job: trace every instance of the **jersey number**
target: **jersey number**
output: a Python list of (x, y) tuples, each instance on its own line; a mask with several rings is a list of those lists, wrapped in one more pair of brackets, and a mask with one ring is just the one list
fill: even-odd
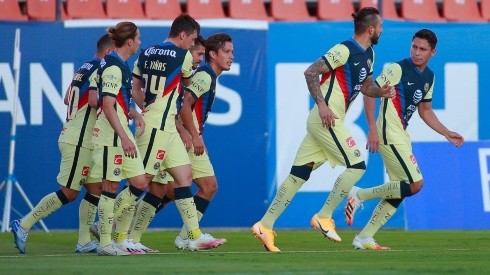
[(71, 86), (71, 87), (68, 92), (68, 101), (67, 112), (66, 121), (69, 121), (74, 118), (75, 115), (78, 109), (78, 104), (80, 92), (80, 88), (76, 86)]
[(163, 93), (164, 88), (166, 79), (166, 77), (154, 75), (143, 74), (144, 84), (144, 88), (145, 93), (148, 92), (155, 94)]

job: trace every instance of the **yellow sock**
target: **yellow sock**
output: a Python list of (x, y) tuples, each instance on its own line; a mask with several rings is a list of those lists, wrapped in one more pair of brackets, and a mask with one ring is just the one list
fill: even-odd
[[(129, 207), (124, 208), (119, 216), (114, 216), (115, 221), (116, 219), (113, 238), (115, 242), (119, 242), (123, 241), (128, 238), (128, 233), (131, 227), (131, 223), (132, 223), (135, 211), (136, 205), (136, 201), (133, 201), (130, 205)], [(117, 197), (116, 200), (117, 202)]]
[[(182, 239), (187, 239), (189, 234), (188, 233), (185, 227), (186, 226), (182, 226), (181, 231), (180, 230), (179, 234)], [(203, 215), (201, 212), (197, 211), (198, 219), (199, 222), (202, 219)]]
[(193, 196), (192, 197), (184, 198), (175, 200), (176, 205), (182, 219), (186, 228), (189, 233), (189, 238), (193, 240), (199, 238), (202, 233), (199, 227), (197, 212), (194, 202)]
[(318, 213), (317, 213), (320, 218), (331, 218), (333, 212), (336, 208), (342, 201), (347, 195), (349, 191), (364, 174), (365, 170), (361, 169), (348, 168), (340, 175), (335, 182), (334, 186), (329, 195), (325, 203)]
[(388, 199), (397, 199), (401, 198), (401, 194), (400, 181), (390, 181), (381, 185), (370, 188), (363, 189), (359, 190), (358, 195), (359, 199), (363, 200), (363, 201), (377, 198)]
[(130, 191), (131, 187), (127, 187), (122, 190), (117, 196), (114, 205), (114, 217), (120, 217), (124, 209), (129, 207), (138, 197)]
[(30, 230), (35, 223), (51, 214), (52, 213), (57, 210), (63, 205), (55, 191), (43, 197), (39, 202), (34, 208), (34, 209), (27, 214), (21, 221), (20, 225), (26, 230)]
[(369, 237), (373, 237), (376, 232), (393, 216), (397, 209), (385, 200), (381, 200), (375, 208), (373, 212), (372, 216), (369, 221), (363, 229), (358, 235), (362, 238)]
[(290, 174), (285, 180), (279, 188), (272, 202), (267, 211), (261, 220), (262, 225), (267, 228), (271, 229), (278, 218), (283, 212), (291, 201), (299, 189), (303, 184), (305, 180)]
[(154, 206), (143, 200), (141, 200), (138, 204), (135, 215), (129, 238), (133, 240), (133, 242), (137, 243), (141, 241), (141, 236), (147, 229), (154, 214), (156, 210)]
[(103, 192), (100, 198), (98, 206), (99, 218), (99, 224), (100, 246), (103, 247), (112, 244), (112, 240), (111, 236), (113, 224), (114, 214), (114, 205), (116, 194), (105, 192)]
[[(87, 193), (85, 197), (81, 202), (79, 208), (79, 231), (78, 244), (84, 245), (91, 241), (89, 228), (95, 221), (97, 213), (98, 198), (94, 196)], [(89, 198), (87, 197), (92, 196)]]

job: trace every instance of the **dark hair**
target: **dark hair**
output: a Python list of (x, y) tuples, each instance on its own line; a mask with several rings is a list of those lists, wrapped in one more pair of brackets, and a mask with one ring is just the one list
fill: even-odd
[(114, 42), (110, 36), (109, 34), (105, 34), (99, 38), (97, 42), (97, 52), (101, 52), (105, 51), (105, 49), (110, 47), (114, 47)]
[(413, 41), (416, 37), (419, 38), (427, 40), (432, 49), (436, 49), (435, 48), (437, 44), (437, 39), (436, 34), (432, 31), (428, 29), (422, 29), (418, 31), (417, 31), (413, 37), (412, 40)]
[(232, 42), (232, 38), (226, 33), (218, 33), (211, 36), (206, 39), (205, 52), (205, 56), (206, 62), (210, 62), (210, 57), (209, 52), (211, 51), (218, 52), (219, 49), (223, 47), (226, 42)]
[(198, 49), (199, 46), (203, 46), (205, 49), (206, 45), (206, 41), (201, 35), (197, 35), (199, 36), (195, 39), (194, 44), (194, 45), (188, 50), (192, 52), (193, 51), (197, 49)]
[(184, 13), (175, 18), (171, 26), (169, 37), (174, 38), (172, 37), (177, 37), (181, 32), (185, 32), (188, 36), (196, 31), (199, 35), (200, 31), (200, 26), (198, 22), (193, 18), (189, 15), (185, 13)]
[(195, 39), (194, 44), (196, 46), (197, 46), (201, 45), (205, 47), (206, 45), (206, 40), (201, 35), (197, 35), (199, 36)]
[(373, 7), (365, 7), (361, 9), (356, 13), (352, 13), (352, 16), (354, 20), (354, 28), (355, 34), (361, 34), (365, 32), (370, 26), (375, 26), (378, 21), (378, 17), (379, 13), (378, 9), (377, 9)]
[(122, 47), (127, 40), (130, 39), (135, 39), (138, 28), (133, 22), (129, 22), (125, 21), (127, 22), (122, 22), (118, 23), (115, 27), (111, 27), (107, 29), (108, 33), (114, 42), (116, 47)]

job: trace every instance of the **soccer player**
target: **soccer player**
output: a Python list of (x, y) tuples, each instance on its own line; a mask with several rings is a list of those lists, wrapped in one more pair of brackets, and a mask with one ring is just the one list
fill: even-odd
[(79, 211), (79, 236), (75, 251), (79, 253), (96, 252), (98, 245), (90, 239), (89, 227), (95, 220), (100, 193), (100, 181), (89, 176), (89, 172), (92, 159), (92, 131), (96, 118), (96, 107), (89, 105), (89, 82), (95, 77), (97, 69), (102, 58), (114, 49), (114, 44), (111, 38), (106, 34), (98, 39), (96, 52), (93, 59), (84, 63), (75, 74), (64, 98), (64, 103), (68, 106), (66, 120), (58, 140), (61, 156), (60, 170), (57, 179), (61, 189), (43, 197), (33, 210), (20, 220), (12, 221), (11, 226), (16, 246), (22, 254), (26, 252), (25, 244), (30, 228), (40, 220), (46, 217), (66, 204), (76, 199), (83, 185), (88, 191), (80, 204)]
[(379, 115), (376, 122), (374, 118), (375, 103), (374, 99), (365, 97), (364, 101), (369, 128), (369, 133), (367, 147), (370, 152), (381, 152), (390, 181), (375, 187), (363, 189), (354, 187), (349, 191), (345, 214), (348, 225), (352, 225), (356, 211), (363, 201), (380, 198), (381, 200), (374, 210), (371, 219), (353, 241), (353, 246), (357, 249), (383, 250), (389, 248), (376, 243), (373, 236), (394, 214), (404, 198), (409, 197), (419, 192), (423, 185), (423, 178), (419, 166), (413, 153), (410, 138), (406, 130), (408, 122), (416, 110), (427, 125), (457, 147), (463, 146), (464, 138), (459, 134), (449, 130), (439, 121), (432, 108), (432, 99), (434, 87), (434, 74), (427, 65), (436, 52), (437, 37), (431, 30), (423, 29), (416, 32), (412, 39), (410, 57), (386, 66), (376, 81), (377, 85), (384, 85), (388, 83), (395, 86), (396, 92), (396, 97), (382, 99)]
[[(134, 137), (128, 125), (130, 119), (134, 119), (140, 134), (144, 129), (144, 122), (139, 114), (132, 106), (131, 100), (132, 96), (131, 91), (131, 71), (127, 63), (128, 58), (137, 52), (140, 45), (140, 31), (133, 22), (120, 22), (114, 27), (109, 27), (108, 32), (115, 44), (115, 50), (103, 59), (97, 72), (98, 76), (97, 82), (99, 94), (100, 110), (93, 132), (94, 147), (92, 177), (102, 178), (102, 194), (98, 203), (100, 241), (98, 255), (128, 255), (134, 251), (130, 243), (112, 243), (111, 232), (114, 217), (133, 202), (142, 194), (147, 186), (142, 159), (136, 146)], [(120, 180), (128, 178), (129, 187), (123, 190), (116, 202), (116, 198)]]
[[(181, 109), (179, 113), (185, 127), (180, 131), (188, 133), (191, 138), (191, 146), (188, 154), (191, 161), (193, 180), (200, 190), (193, 196), (199, 220), (201, 219), (218, 189), (217, 181), (207, 151), (202, 135), (206, 121), (214, 101), (216, 90), (216, 85), (217, 77), (224, 71), (229, 71), (234, 58), (234, 50), (231, 37), (225, 33), (220, 33), (210, 36), (205, 42), (205, 51), (206, 63), (198, 67), (192, 79), (191, 85), (185, 88), (182, 105)], [(188, 232), (184, 226), (174, 241), (176, 247), (180, 249), (189, 249), (188, 244)], [(173, 182), (170, 180), (166, 187), (166, 195), (157, 209), (160, 210), (173, 199)], [(194, 64), (199, 65), (197, 61), (202, 59), (199, 47), (195, 46), (193, 51)], [(132, 230), (130, 236), (133, 240), (142, 236), (136, 230)], [(226, 239), (220, 238), (221, 242), (226, 242)], [(172, 177), (167, 175), (168, 179)]]
[[(135, 101), (143, 110), (143, 118), (146, 123), (146, 128), (143, 134), (137, 139), (138, 145), (143, 156), (146, 174), (149, 180), (153, 179), (160, 169), (165, 169), (173, 177), (175, 184), (174, 190), (177, 207), (189, 234), (188, 243), (190, 250), (210, 249), (221, 245), (223, 241), (201, 232), (195, 203), (191, 192), (192, 170), (188, 155), (183, 143), (179, 138), (176, 126), (177, 105), (176, 101), (181, 83), (185, 86), (189, 86), (191, 80), (193, 58), (188, 49), (192, 46), (200, 31), (200, 26), (192, 17), (186, 14), (182, 14), (173, 21), (168, 38), (162, 43), (150, 47), (141, 52), (135, 64), (133, 71), (133, 80), (135, 95)], [(132, 231), (143, 230), (149, 225), (138, 222), (140, 220), (149, 219), (159, 205), (164, 195), (165, 187), (162, 183), (153, 180), (149, 185), (149, 189), (138, 206)]]
[(279, 188), (274, 199), (262, 219), (253, 225), (252, 232), (262, 243), (267, 250), (273, 252), (281, 251), (274, 244), (275, 233), (272, 229), (275, 221), (280, 216), (299, 189), (309, 178), (312, 171), (327, 161), (333, 166), (338, 165), (345, 166), (346, 170), (339, 176), (323, 207), (311, 219), (311, 226), (333, 241), (340, 243), (341, 239), (336, 232), (334, 221), (331, 217), (334, 210), (346, 195), (349, 190), (360, 178), (365, 172), (366, 166), (360, 151), (348, 130), (345, 126), (343, 120), (350, 105), (360, 92), (370, 97), (390, 97), (394, 95), (394, 88), (386, 84), (381, 88), (376, 86), (372, 78), (374, 55), (372, 46), (377, 44), (382, 31), (382, 20), (377, 9), (373, 8), (364, 8), (354, 15), (354, 33), (353, 37), (334, 46), (324, 55), (307, 68), (304, 74), (310, 94), (316, 103), (310, 112), (307, 124), (307, 133), (301, 144), (290, 172), (288, 176)]

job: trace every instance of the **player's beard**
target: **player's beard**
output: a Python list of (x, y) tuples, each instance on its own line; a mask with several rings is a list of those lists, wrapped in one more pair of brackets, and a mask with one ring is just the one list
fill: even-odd
[(377, 34), (373, 35), (371, 38), (371, 41), (372, 45), (377, 45), (379, 40), (379, 38), (381, 34), (379, 34), (375, 35)]

